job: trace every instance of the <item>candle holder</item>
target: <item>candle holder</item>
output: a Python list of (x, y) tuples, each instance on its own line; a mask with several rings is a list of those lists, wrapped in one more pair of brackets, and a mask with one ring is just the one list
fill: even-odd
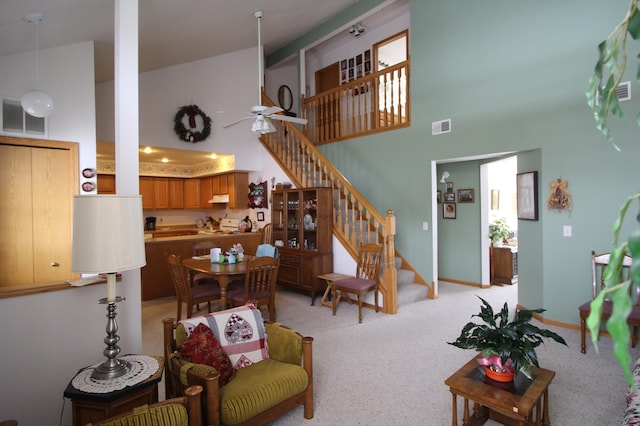
[(109, 301), (108, 298), (101, 298), (98, 303), (103, 304), (107, 304), (107, 317), (108, 319), (106, 329), (107, 337), (105, 337), (104, 342), (107, 346), (102, 353), (108, 359), (94, 369), (91, 378), (99, 380), (108, 380), (116, 378), (126, 374), (131, 370), (131, 363), (118, 359), (117, 356), (120, 352), (120, 348), (117, 344), (121, 338), (117, 335), (118, 327), (116, 317), (116, 303), (126, 300), (125, 298), (117, 296), (114, 301)]

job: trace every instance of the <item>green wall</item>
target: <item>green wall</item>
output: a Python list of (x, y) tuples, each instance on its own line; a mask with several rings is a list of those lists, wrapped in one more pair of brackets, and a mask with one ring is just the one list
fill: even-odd
[[(623, 201), (638, 190), (640, 179), (640, 131), (632, 120), (612, 120), (612, 131), (622, 151), (616, 152), (595, 128), (592, 113), (586, 104), (584, 90), (597, 57), (597, 46), (626, 13), (627, 0), (593, 0), (537, 1), (487, 0), (480, 2), (456, 0), (442, 1), (412, 0), (410, 38), (412, 127), (323, 146), (322, 150), (346, 177), (381, 211), (392, 208), (397, 216), (397, 247), (426, 280), (432, 277), (432, 231), (422, 231), (422, 221), (431, 222), (431, 161), (510, 151), (519, 152), (519, 171), (538, 170), (540, 205), (539, 222), (520, 221), (519, 257), (520, 267), (519, 303), (528, 308), (546, 308), (546, 318), (578, 324), (577, 306), (590, 297), (590, 250), (607, 251), (611, 246), (611, 226)], [(549, 211), (546, 206), (550, 182), (560, 177), (568, 181), (573, 200), (573, 211), (569, 212)], [(479, 219), (464, 207), (454, 229), (440, 228), (440, 241), (459, 238), (459, 232), (478, 235)], [(460, 279), (479, 281), (479, 250), (465, 250), (462, 260), (469, 268), (460, 268)], [(452, 117), (452, 133), (431, 136), (431, 122)], [(637, 99), (622, 104), (629, 117), (636, 117), (640, 104)], [(630, 55), (632, 64), (627, 80), (635, 79), (636, 42)], [(563, 225), (573, 226), (573, 237), (562, 236)], [(634, 80), (631, 93), (640, 93), (638, 85)]]

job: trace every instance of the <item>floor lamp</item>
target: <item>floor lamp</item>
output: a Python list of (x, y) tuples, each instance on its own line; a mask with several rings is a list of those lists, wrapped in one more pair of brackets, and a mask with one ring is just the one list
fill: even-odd
[(93, 370), (92, 379), (107, 380), (119, 377), (130, 371), (130, 364), (117, 358), (120, 349), (117, 344), (120, 339), (117, 335), (116, 304), (125, 299), (116, 295), (116, 273), (141, 267), (146, 265), (143, 226), (142, 203), (140, 195), (86, 195), (74, 197), (72, 257), (72, 272), (94, 274), (107, 273), (107, 297), (99, 300), (99, 304), (107, 304), (107, 337), (103, 340), (107, 346), (103, 353), (108, 359)]

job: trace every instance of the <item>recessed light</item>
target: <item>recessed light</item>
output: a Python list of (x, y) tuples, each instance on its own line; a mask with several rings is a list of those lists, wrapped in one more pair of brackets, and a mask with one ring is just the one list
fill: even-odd
[(218, 157), (216, 153), (211, 153), (209, 157), (212, 159), (217, 159), (217, 157)]
[(149, 154), (153, 152), (154, 151), (150, 148), (152, 147), (147, 147), (145, 148), (144, 148), (143, 152), (147, 154)]
[(164, 163), (168, 163), (169, 161), (169, 159), (165, 157), (164, 159), (163, 157), (161, 161)]

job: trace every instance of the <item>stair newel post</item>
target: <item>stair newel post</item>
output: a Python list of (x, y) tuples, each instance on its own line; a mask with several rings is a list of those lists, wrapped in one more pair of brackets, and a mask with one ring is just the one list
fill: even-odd
[(398, 309), (397, 290), (397, 271), (395, 267), (395, 248), (394, 241), (396, 230), (396, 219), (392, 210), (388, 208), (383, 229), (384, 246), (383, 250), (385, 254), (384, 259), (384, 267), (382, 277), (382, 285), (384, 297), (384, 303), (383, 312), (391, 314), (396, 314)]

